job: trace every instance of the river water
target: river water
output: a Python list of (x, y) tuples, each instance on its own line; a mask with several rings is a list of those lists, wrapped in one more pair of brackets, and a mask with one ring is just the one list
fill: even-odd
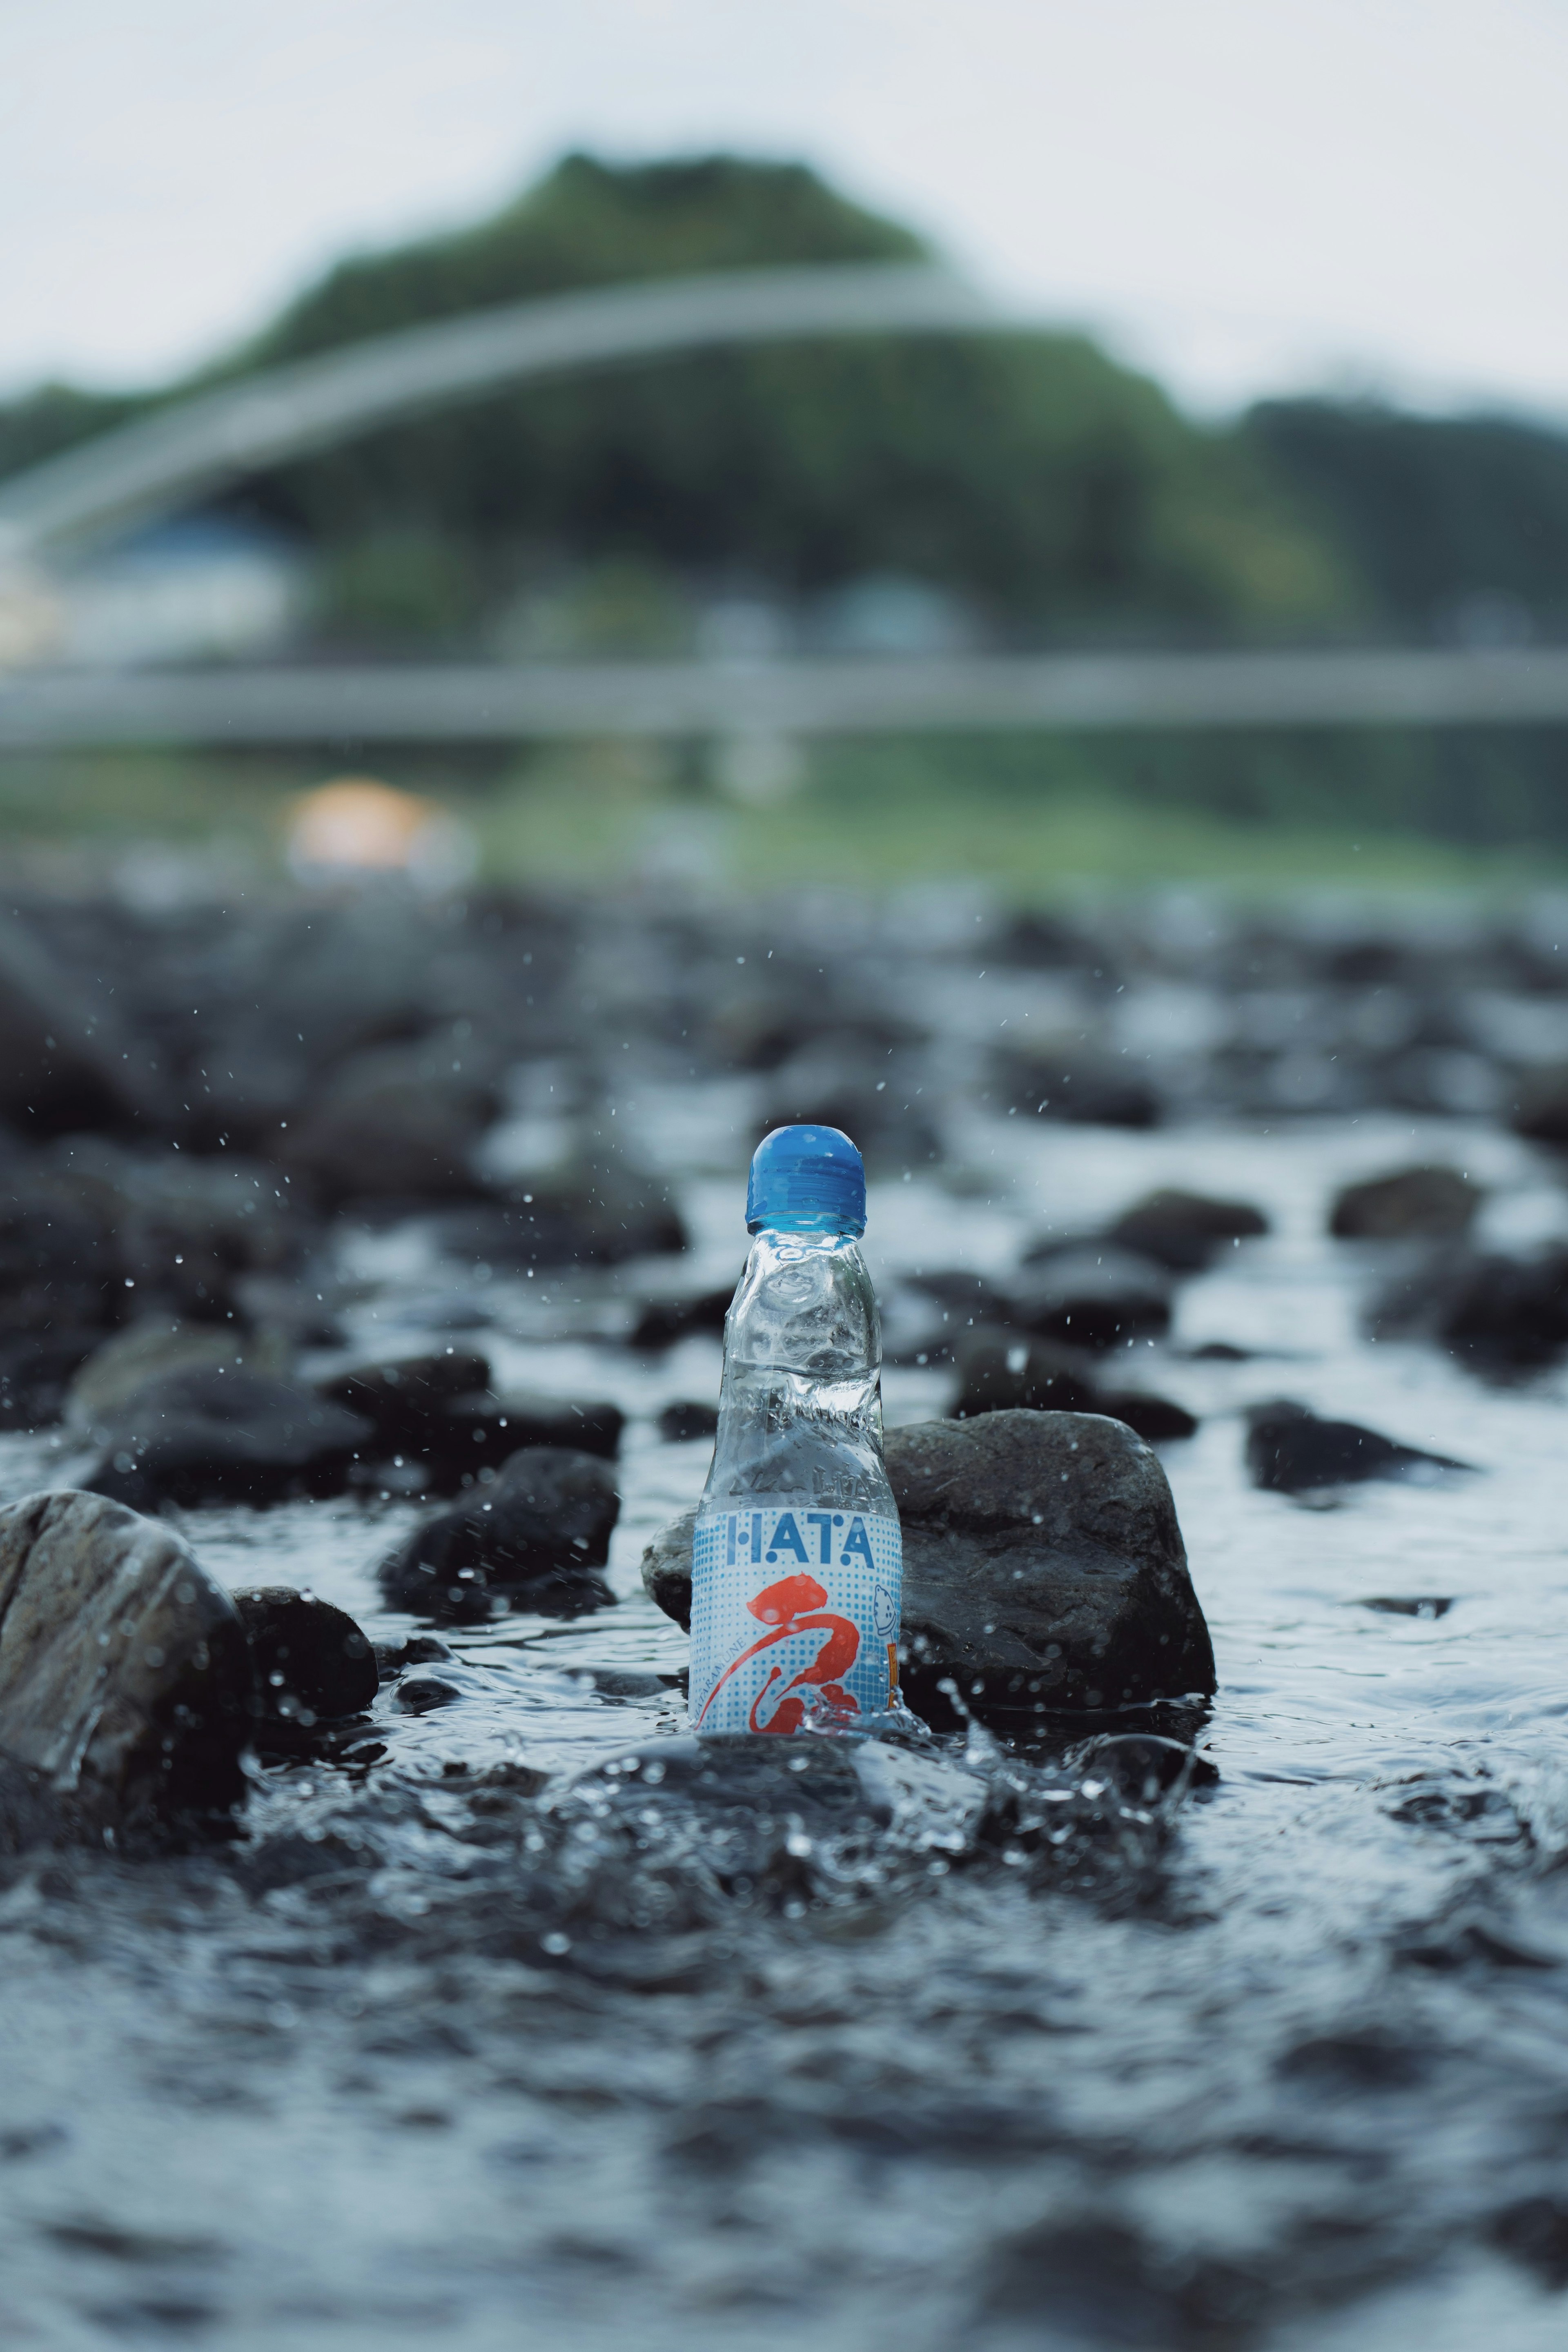
[[(1145, 1133), (973, 1117), (936, 1175), (873, 1182), (868, 1249), (879, 1286), (919, 1265), (1004, 1269), (1027, 1237), (1097, 1221), (1158, 1181), (1256, 1200), (1274, 1230), (1184, 1286), (1171, 1341), (1136, 1349), (1138, 1376), (1203, 1415), (1196, 1438), (1162, 1449), (1217, 1656), (1220, 1689), (1195, 1738), (1218, 1779), (1173, 1806), (1131, 1809), (1023, 1853), (973, 1833), (989, 1791), (1037, 1768), (973, 1730), (923, 1753), (884, 1745), (860, 1774), (895, 1794), (890, 1828), (845, 1830), (840, 1748), (790, 1795), (693, 1788), (679, 1682), (686, 1641), (640, 1594), (641, 1547), (701, 1486), (708, 1447), (659, 1444), (652, 1418), (670, 1400), (717, 1395), (717, 1341), (638, 1357), (612, 1339), (635, 1269), (488, 1286), (483, 1336), (500, 1382), (616, 1399), (629, 1412), (609, 1611), (565, 1623), (520, 1617), (446, 1635), (453, 1703), (413, 1716), (384, 1687), (375, 1727), (336, 1760), (258, 1769), (245, 1835), (232, 1849), (143, 1864), (56, 1855), (12, 1868), (0, 1897), (0, 2342), (191, 2342), (216, 2347), (1265, 2347), (1270, 2352), (1557, 2352), (1568, 2323), (1568, 1553), (1563, 1525), (1563, 1379), (1489, 1389), (1434, 1349), (1365, 1342), (1357, 1318), (1379, 1262), (1323, 1234), (1334, 1187), (1408, 1160), (1445, 1159), (1491, 1185), (1489, 1228), (1512, 1239), (1562, 1230), (1563, 1200), (1541, 1156), (1488, 1123), (1372, 1113), (1277, 1125), (1208, 1120)], [(415, 1518), (409, 1504), (352, 1499), (187, 1513), (196, 1554), (223, 1580), (306, 1583), (388, 1641), (417, 1628), (381, 1608), (373, 1565)], [(1371, 1485), (1312, 1509), (1245, 1482), (1240, 1409), (1280, 1392), (1478, 1466), (1441, 1486)], [(673, 1171), (702, 1271), (721, 1281), (740, 1264), (742, 1142), (733, 1087), (717, 1082), (633, 1089), (619, 1105), (626, 1137)], [(426, 1346), (455, 1278), (416, 1226), (349, 1238), (348, 1358)], [(73, 1457), (56, 1438), (0, 1441), (0, 1498), (69, 1479)], [(911, 1365), (887, 1373), (890, 1423), (941, 1413), (951, 1376)], [(1237, 1361), (1193, 1359), (1215, 1339), (1256, 1352)]]

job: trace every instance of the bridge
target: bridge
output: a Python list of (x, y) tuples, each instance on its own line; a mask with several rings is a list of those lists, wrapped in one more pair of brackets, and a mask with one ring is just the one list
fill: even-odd
[[(0, 750), (121, 744), (449, 741), (584, 736), (806, 735), (976, 730), (1092, 730), (1359, 726), (1555, 725), (1568, 723), (1568, 650), (1359, 649), (1310, 651), (672, 663), (235, 667), (180, 671), (28, 670), (0, 677)], [(479, 399), (514, 384), (709, 349), (837, 335), (1018, 333), (1039, 324), (1000, 307), (949, 271), (921, 265), (838, 265), (709, 275), (575, 292), (371, 339), (186, 399), (0, 482), (0, 565), (18, 576), (102, 535), (188, 505), (259, 470), (451, 402)]]

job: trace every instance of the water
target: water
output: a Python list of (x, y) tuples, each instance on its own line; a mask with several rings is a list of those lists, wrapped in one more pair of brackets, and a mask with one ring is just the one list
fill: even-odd
[[(731, 2346), (1254, 2347), (1278, 2352), (1556, 2352), (1568, 2306), (1548, 2282), (1567, 2271), (1568, 1564), (1561, 1516), (1563, 1380), (1489, 1391), (1436, 1355), (1356, 1336), (1369, 1263), (1321, 1237), (1332, 1185), (1405, 1159), (1447, 1158), (1496, 1183), (1494, 1230), (1548, 1230), (1561, 1199), (1528, 1150), (1479, 1125), (1366, 1117), (1268, 1132), (1215, 1122), (1149, 1136), (984, 1122), (970, 1135), (962, 1197), (921, 1174), (872, 1188), (868, 1253), (879, 1290), (919, 1264), (1001, 1268), (1043, 1221), (1100, 1217), (1157, 1180), (1258, 1199), (1276, 1231), (1184, 1288), (1171, 1345), (1138, 1349), (1140, 1373), (1205, 1414), (1200, 1436), (1164, 1454), (1219, 1664), (1219, 1694), (1195, 1736), (1218, 1781), (1173, 1800), (1123, 1803), (1071, 1757), (1005, 1757), (979, 1729), (923, 1754), (881, 1741), (846, 1780), (841, 1741), (814, 1748), (791, 1791), (700, 1783), (676, 1684), (687, 1643), (638, 1591), (643, 1541), (702, 1488), (708, 1449), (658, 1445), (650, 1417), (671, 1398), (717, 1394), (718, 1343), (695, 1338), (657, 1361), (610, 1345), (621, 1276), (489, 1286), (500, 1378), (615, 1398), (631, 1412), (608, 1612), (563, 1625), (521, 1617), (447, 1638), (457, 1703), (412, 1717), (384, 1690), (374, 1732), (335, 1762), (267, 1770), (234, 1850), (136, 1866), (72, 1855), (13, 1866), (0, 1893), (0, 2339), (56, 2345), (187, 2341), (220, 2347)], [(306, 1581), (387, 1639), (413, 1624), (380, 1610), (371, 1568), (412, 1520), (408, 1505), (347, 1501), (188, 1514), (197, 1554), (227, 1581)], [(1370, 1486), (1326, 1511), (1252, 1491), (1241, 1477), (1241, 1406), (1281, 1391), (1479, 1467), (1443, 1487)], [(363, 1245), (355, 1347), (425, 1343), (418, 1318), (453, 1281), (411, 1234)], [(731, 1269), (740, 1249), (733, 1171), (687, 1181), (701, 1269)], [(6, 1498), (70, 1469), (47, 1440), (5, 1439), (0, 1466)], [(949, 1376), (895, 1365), (885, 1381), (889, 1423), (941, 1411)], [(693, 1095), (647, 1090), (646, 1139), (683, 1129)], [(1242, 1363), (1191, 1360), (1187, 1349), (1215, 1338), (1273, 1352)]]

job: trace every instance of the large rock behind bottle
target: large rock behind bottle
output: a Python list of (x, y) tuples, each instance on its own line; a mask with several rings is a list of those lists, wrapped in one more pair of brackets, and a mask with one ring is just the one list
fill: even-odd
[[(1093, 1414), (1013, 1410), (988, 1413), (973, 1422), (926, 1423), (888, 1433), (885, 1456), (903, 1528), (902, 1680), (910, 1705), (934, 1721), (952, 1720), (955, 1703), (1001, 1729), (1021, 1729), (1047, 1714), (1108, 1712), (1215, 1689), (1213, 1645), (1191, 1580), (1170, 1488), (1156, 1455), (1122, 1423)], [(644, 1554), (644, 1587), (668, 1615), (689, 1624), (691, 1513), (668, 1526)]]

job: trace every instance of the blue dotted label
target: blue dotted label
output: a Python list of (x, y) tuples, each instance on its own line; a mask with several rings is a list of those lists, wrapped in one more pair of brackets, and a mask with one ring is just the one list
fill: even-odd
[(706, 1731), (794, 1731), (809, 1717), (873, 1714), (888, 1707), (895, 1675), (901, 1582), (901, 1534), (897, 1517), (805, 1507), (798, 1497), (753, 1497), (745, 1508), (702, 1510), (694, 1536), (690, 1714), (693, 1726)]

